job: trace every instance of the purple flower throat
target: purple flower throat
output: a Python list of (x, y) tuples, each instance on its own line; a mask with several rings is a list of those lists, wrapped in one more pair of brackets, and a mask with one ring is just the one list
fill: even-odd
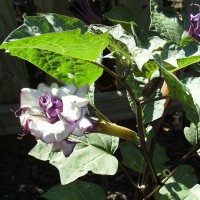
[(61, 99), (57, 97), (53, 97), (50, 95), (46, 93), (47, 94), (45, 94), (41, 96), (40, 96), (39, 100), (39, 104), (41, 108), (42, 108), (45, 113), (45, 114), (47, 117), (49, 122), (53, 124), (54, 123), (58, 121), (59, 120), (58, 115), (60, 113), (63, 111), (63, 103)]

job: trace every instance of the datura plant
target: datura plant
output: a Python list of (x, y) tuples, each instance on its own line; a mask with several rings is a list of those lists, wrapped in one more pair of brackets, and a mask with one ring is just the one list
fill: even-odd
[[(146, 32), (140, 30), (140, 26), (133, 21), (133, 13), (126, 7), (114, 6), (111, 10), (104, 13), (102, 17), (97, 17), (87, 1), (72, 1), (69, 7), (74, 15), (81, 19), (50, 13), (24, 17), (24, 24), (19, 27), (8, 36), (0, 47), (10, 54), (30, 62), (54, 78), (57, 83), (48, 84), (40, 83), (36, 89), (22, 88), (21, 93), (20, 109), (16, 112), (23, 128), (23, 135), (30, 134), (36, 138), (37, 144), (28, 154), (53, 165), (59, 170), (61, 184), (47, 191), (43, 196), (49, 199), (61, 199), (67, 195), (70, 199), (82, 199), (81, 193), (87, 199), (93, 199), (102, 200), (106, 199), (105, 193), (100, 186), (87, 182), (76, 180), (89, 172), (102, 175), (114, 175), (120, 166), (133, 187), (133, 196), (135, 200), (153, 198), (157, 200), (163, 199), (167, 200), (176, 199), (200, 199), (200, 187), (193, 167), (185, 164), (186, 159), (195, 154), (199, 160), (200, 138), (200, 92), (199, 88), (200, 82), (199, 72), (200, 50), (200, 13), (192, 13), (192, 8), (200, 5), (191, 5), (189, 15), (184, 6), (179, 13), (174, 7), (160, 7), (156, 0), (150, 0), (150, 30)], [(135, 113), (134, 130), (115, 124), (106, 117), (94, 106), (94, 86), (97, 79), (102, 75), (104, 70), (111, 76), (123, 87), (126, 92), (131, 109)], [(190, 150), (182, 157), (177, 158), (176, 162), (170, 163), (164, 149), (157, 141), (157, 137), (160, 133), (163, 121), (170, 107), (177, 101), (190, 124), (183, 130), (185, 137), (190, 144)], [(115, 66), (107, 66), (107, 59), (112, 59)], [(111, 26), (103, 25), (104, 19), (110, 22)], [(137, 178), (131, 176), (131, 169)], [(121, 159), (117, 161), (120, 153)], [(115, 153), (117, 149), (119, 153)]]

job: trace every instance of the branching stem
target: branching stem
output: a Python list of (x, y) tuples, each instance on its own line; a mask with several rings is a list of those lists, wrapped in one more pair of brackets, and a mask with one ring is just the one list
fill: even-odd
[(169, 169), (170, 171), (170, 172), (169, 176), (166, 177), (161, 180), (161, 185), (157, 185), (152, 191), (147, 194), (146, 194), (144, 198), (141, 199), (146, 200), (147, 200), (155, 194), (166, 182), (176, 171), (180, 166), (181, 165), (186, 161), (189, 157), (190, 156), (194, 153), (199, 149), (200, 149), (200, 142), (199, 142), (187, 153), (173, 166)]
[(136, 116), (138, 132), (139, 138), (140, 136), (141, 148), (142, 152), (147, 165), (150, 170), (152, 177), (155, 183), (158, 184), (159, 182), (159, 180), (156, 174), (154, 167), (150, 158), (149, 159), (149, 154), (147, 149), (145, 139), (143, 126), (142, 121), (142, 111), (141, 102), (139, 99), (132, 90), (127, 83), (126, 80), (122, 79), (115, 73), (111, 70), (105, 66), (99, 63), (93, 61), (85, 60), (84, 61), (91, 63), (100, 67), (106, 71), (109, 74), (117, 80), (115, 81), (117, 81), (122, 84), (129, 94), (132, 100), (135, 102), (137, 111), (136, 112)]

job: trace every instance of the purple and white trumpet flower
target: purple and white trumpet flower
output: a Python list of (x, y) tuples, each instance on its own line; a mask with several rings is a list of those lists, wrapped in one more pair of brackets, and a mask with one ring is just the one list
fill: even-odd
[(196, 4), (191, 4), (191, 6), (194, 5), (192, 6), (197, 6), (199, 10), (199, 13), (198, 13), (195, 15), (190, 14), (190, 22), (189, 33), (187, 33), (198, 41), (200, 41), (200, 9), (200, 5)]
[(74, 84), (69, 84), (65, 86), (59, 88), (57, 84), (53, 83), (49, 88), (46, 84), (39, 84), (37, 89), (23, 88), (21, 91), (21, 109), (20, 122), (24, 129), (24, 133), (27, 134), (29, 133), (39, 139), (46, 143), (52, 143), (52, 151), (57, 151), (55, 150), (61, 149), (66, 157), (70, 155), (74, 148), (76, 143), (68, 140), (69, 135), (74, 135), (79, 137), (84, 135), (85, 131), (93, 125), (85, 116), (87, 110), (87, 106), (90, 100), (83, 98), (87, 93), (89, 89), (88, 85), (76, 88)]

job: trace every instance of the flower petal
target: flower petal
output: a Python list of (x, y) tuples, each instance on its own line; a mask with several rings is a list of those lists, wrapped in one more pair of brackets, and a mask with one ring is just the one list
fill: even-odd
[(72, 142), (67, 140), (65, 140), (60, 143), (61, 145), (62, 150), (65, 156), (65, 157), (69, 157), (72, 152), (73, 152), (74, 148), (77, 143), (76, 142)]
[(61, 97), (68, 95), (66, 96), (71, 95), (75, 94), (75, 93), (77, 89), (74, 84), (70, 84), (66, 86), (64, 86), (59, 88), (56, 95), (60, 98), (63, 98)]
[(42, 110), (39, 104), (39, 98), (41, 94), (42, 96), (42, 93), (40, 91), (32, 89), (27, 88), (23, 88), (21, 91), (21, 98), (20, 96), (21, 102), (21, 108), (24, 109), (24, 108), (29, 110), (30, 114), (38, 115), (42, 115)]
[(83, 136), (86, 130), (92, 126), (92, 123), (86, 118), (81, 118), (76, 124), (76, 125), (72, 133), (74, 135), (79, 136)]
[(45, 83), (41, 83), (37, 86), (37, 90), (38, 90), (43, 93), (47, 91), (47, 88), (49, 88)]
[(77, 89), (76, 93), (74, 94), (79, 97), (83, 97), (88, 93), (89, 89), (89, 85), (86, 85), (82, 86), (78, 88)]
[(80, 118), (82, 114), (82, 107), (85, 107), (89, 102), (89, 100), (88, 99), (84, 99), (73, 95), (68, 96), (62, 97), (63, 107), (63, 112), (61, 113), (64, 118), (69, 122), (73, 122), (80, 119)]
[(29, 127), (32, 135), (46, 143), (50, 143), (59, 142), (68, 137), (74, 128), (69, 125), (64, 125), (62, 121), (59, 121), (53, 124), (49, 123), (49, 122), (37, 117), (36, 116), (33, 120), (32, 118), (32, 122)]
[(74, 95), (70, 95), (68, 96), (62, 97), (63, 105), (64, 106), (69, 105), (69, 104), (73, 107), (84, 107), (88, 105), (89, 101), (89, 99), (85, 99), (80, 97), (78, 97)]

